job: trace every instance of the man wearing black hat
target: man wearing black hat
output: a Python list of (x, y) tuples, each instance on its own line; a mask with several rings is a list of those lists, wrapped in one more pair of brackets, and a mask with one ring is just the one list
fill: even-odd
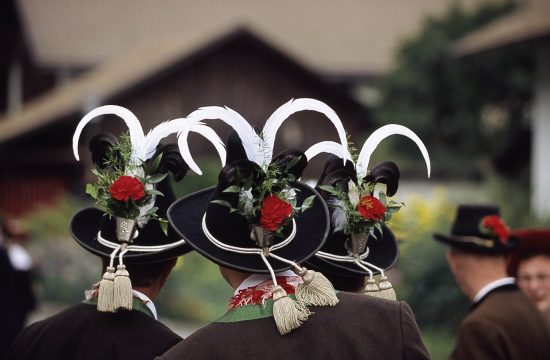
[(196, 359), (354, 359), (363, 358), (382, 359), (426, 359), (427, 355), (421, 343), (416, 325), (408, 308), (399, 302), (376, 299), (358, 294), (336, 292), (322, 274), (304, 268), (299, 265), (318, 251), (323, 244), (329, 229), (329, 217), (326, 205), (318, 193), (307, 185), (298, 181), (308, 161), (301, 151), (287, 150), (272, 159), (270, 151), (257, 157), (251, 156), (251, 144), (260, 144), (259, 149), (272, 149), (263, 142), (274, 134), (264, 133), (262, 138), (248, 130), (230, 136), (227, 147), (227, 163), (220, 173), (217, 186), (185, 197), (175, 202), (168, 211), (169, 221), (194, 249), (220, 266), (220, 271), (226, 280), (236, 291), (230, 300), (228, 312), (218, 320), (196, 332), (163, 355), (159, 359), (191, 358)]
[(501, 218), (497, 207), (480, 205), (460, 205), (458, 209), (455, 221), (450, 235), (435, 234), (435, 239), (450, 246), (447, 257), (450, 269), (463, 292), (473, 302), (469, 314), (462, 322), (457, 342), (451, 358), (458, 359), (550, 359), (550, 332), (537, 310), (518, 289), (513, 278), (507, 277), (506, 268), (506, 253), (517, 245), (517, 239), (510, 237), (509, 229)]
[[(157, 297), (179, 256), (191, 250), (182, 238), (169, 227), (164, 227), (167, 208), (175, 199), (168, 176), (170, 171), (176, 180), (181, 180), (189, 169), (175, 145), (159, 145), (160, 135), (153, 141), (139, 133), (141, 126), (135, 117), (126, 109), (114, 106), (106, 106), (95, 109), (85, 116), (77, 128), (73, 142), (77, 159), (79, 129), (95, 116), (113, 113), (123, 118), (131, 128), (130, 135), (124, 135), (117, 139), (109, 134), (97, 135), (89, 142), (98, 182), (87, 185), (87, 191), (95, 200), (99, 208), (85, 208), (74, 215), (70, 224), (70, 233), (80, 246), (103, 260), (103, 279), (86, 293), (86, 300), (42, 321), (33, 324), (22, 331), (13, 344), (8, 359), (152, 359), (178, 342), (181, 338), (157, 320), (157, 314), (153, 302)], [(140, 145), (147, 144), (149, 149)]]

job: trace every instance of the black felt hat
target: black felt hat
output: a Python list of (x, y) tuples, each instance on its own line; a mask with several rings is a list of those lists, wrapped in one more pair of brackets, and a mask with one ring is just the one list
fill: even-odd
[(469, 252), (483, 254), (502, 254), (516, 247), (518, 243), (518, 239), (510, 235), (509, 229), (501, 218), (498, 207), (491, 205), (460, 205), (457, 210), (457, 214), (452, 227), (450, 235), (438, 234), (434, 234), (435, 239), (452, 247)]
[[(81, 210), (75, 214), (71, 220), (69, 230), (76, 242), (88, 251), (102, 258), (109, 258), (113, 250), (112, 246), (120, 244), (117, 239), (116, 232), (115, 218), (107, 215), (97, 208), (90, 207)], [(180, 256), (192, 250), (170, 225), (166, 234), (161, 227), (159, 221), (151, 219), (142, 227), (138, 227), (138, 234), (133, 240), (131, 245), (150, 249), (146, 251), (128, 251), (124, 256), (124, 262), (129, 263), (148, 263), (166, 260)], [(155, 158), (162, 153), (162, 159), (159, 165), (159, 173), (172, 173), (175, 180), (180, 181), (185, 175), (188, 169), (175, 145), (159, 145)], [(166, 218), (166, 210), (176, 198), (171, 185), (171, 178), (167, 177), (155, 186), (163, 195), (156, 195), (153, 205), (158, 208), (157, 215), (162, 218)], [(92, 154), (92, 158), (96, 164), (101, 164), (108, 149), (117, 140), (111, 134), (100, 134), (91, 139), (90, 150)], [(99, 241), (99, 237), (103, 238), (103, 243), (109, 242), (111, 246), (106, 246)]]
[[(377, 267), (388, 270), (395, 264), (399, 256), (399, 249), (396, 237), (387, 226), (382, 225), (382, 234), (375, 230), (376, 237), (369, 236), (367, 242), (367, 254), (363, 260)], [(329, 185), (347, 191), (349, 181), (356, 181), (356, 173), (353, 165), (349, 160), (344, 163), (341, 158), (334, 156), (328, 159), (322, 172), (317, 185)], [(319, 256), (314, 256), (307, 262), (317, 269), (340, 276), (355, 277), (369, 275), (366, 271), (352, 262), (337, 261)], [(382, 182), (387, 183), (388, 195), (392, 195), (397, 191), (399, 172), (395, 164), (391, 162), (384, 162), (377, 165), (367, 176), (367, 181)], [(351, 236), (341, 231), (334, 231), (334, 222), (331, 220), (331, 228), (327, 240), (321, 250), (322, 252), (339, 256), (345, 256), (349, 255)], [(320, 193), (327, 202), (331, 203), (335, 196), (319, 188)], [(329, 211), (334, 215), (334, 208), (330, 206)], [(373, 273), (379, 272), (372, 268)]]
[[(244, 249), (261, 249), (251, 237), (251, 223), (243, 216), (230, 210), (230, 208), (212, 201), (222, 200), (236, 207), (240, 194), (224, 192), (228, 187), (235, 185), (239, 174), (247, 173), (257, 180), (263, 175), (258, 165), (248, 160), (242, 148), (242, 142), (236, 134), (232, 133), (229, 138), (227, 146), (227, 163), (220, 173), (217, 186), (194, 193), (174, 202), (168, 210), (168, 220), (179, 234), (186, 239), (193, 248), (206, 257), (219, 265), (245, 272), (258, 273), (269, 273), (266, 265), (258, 254), (239, 253), (225, 250), (217, 246), (208, 238), (203, 229), (203, 218), (206, 229), (219, 242)], [(307, 185), (298, 181), (290, 181), (288, 186), (296, 192), (296, 205), (301, 206), (305, 199), (313, 195), (314, 199), (311, 207), (294, 218), (296, 234), (290, 242), (281, 248), (271, 252), (276, 255), (300, 263), (313, 255), (323, 244), (328, 233), (329, 226), (328, 209), (318, 192)], [(306, 156), (296, 151), (285, 151), (274, 158), (280, 169), (284, 169), (286, 164), (291, 162), (295, 164), (288, 170), (298, 179), (307, 164)], [(292, 267), (288, 264), (269, 257), (269, 262), (274, 271), (284, 271)], [(283, 238), (274, 238), (274, 244), (280, 244), (292, 231), (292, 223), (284, 227)], [(297, 163), (294, 159), (300, 159)]]

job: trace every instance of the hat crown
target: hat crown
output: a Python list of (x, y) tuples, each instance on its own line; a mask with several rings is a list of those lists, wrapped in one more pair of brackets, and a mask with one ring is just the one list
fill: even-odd
[(471, 236), (489, 239), (494, 238), (491, 234), (486, 232), (482, 232), (480, 225), (484, 217), (492, 215), (500, 216), (500, 212), (498, 207), (490, 205), (460, 205), (457, 210), (457, 213), (451, 230), (451, 234), (457, 236)]

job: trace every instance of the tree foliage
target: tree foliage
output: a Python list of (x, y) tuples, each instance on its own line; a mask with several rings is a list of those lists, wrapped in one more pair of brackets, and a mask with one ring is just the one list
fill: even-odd
[(414, 130), (428, 146), (437, 172), (444, 175), (468, 175), (476, 172), (477, 160), (486, 155), (497, 159), (518, 134), (523, 134), (525, 112), (532, 95), (532, 77), (533, 59), (530, 51), (522, 46), (490, 51), (462, 58), (453, 53), (452, 48), (457, 40), (495, 19), (514, 10), (518, 6), (512, 1), (485, 3), (475, 11), (467, 11), (455, 5), (441, 18), (430, 18), (426, 20), (420, 32), (403, 43), (397, 55), (397, 66), (381, 83), (381, 100), (375, 110), (376, 118), (381, 124), (400, 123)]

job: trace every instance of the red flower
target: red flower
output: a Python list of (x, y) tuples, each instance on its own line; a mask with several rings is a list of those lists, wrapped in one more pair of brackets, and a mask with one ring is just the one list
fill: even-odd
[(370, 195), (365, 195), (361, 197), (361, 198), (357, 206), (359, 212), (363, 218), (370, 220), (381, 221), (386, 211), (385, 207), (380, 200)]
[(131, 198), (135, 201), (139, 200), (145, 196), (144, 187), (143, 183), (139, 181), (136, 177), (128, 176), (120, 176), (117, 180), (112, 183), (109, 189), (109, 191), (113, 198), (120, 201), (126, 201)]
[(293, 210), (292, 206), (288, 203), (273, 195), (269, 195), (265, 197), (262, 205), (260, 222), (262, 227), (266, 230), (272, 231), (276, 231), (284, 220), (291, 215)]
[(506, 224), (499, 216), (495, 215), (490, 215), (482, 218), (481, 223), (482, 227), (486, 229), (488, 233), (498, 237), (504, 245), (506, 244), (510, 235), (510, 230)]

